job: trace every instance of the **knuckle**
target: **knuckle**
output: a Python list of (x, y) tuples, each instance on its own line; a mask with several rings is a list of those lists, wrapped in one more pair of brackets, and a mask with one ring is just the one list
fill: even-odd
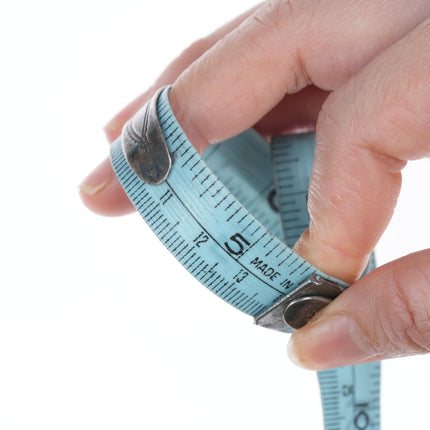
[[(364, 151), (368, 151), (374, 160), (386, 172), (395, 174), (401, 171), (406, 165), (406, 159), (392, 149), (392, 143), (402, 127), (398, 118), (390, 122), (387, 110), (381, 115), (373, 110), (363, 97), (359, 80), (353, 77), (347, 87), (333, 91), (323, 105), (319, 117), (319, 126), (317, 130), (325, 129), (333, 131), (337, 134), (342, 144), (346, 144), (349, 151), (355, 157)], [(409, 130), (408, 135), (417, 134), (413, 130)], [(400, 101), (396, 106), (397, 112), (400, 108)], [(347, 101), (348, 108), (344, 109)], [(405, 133), (402, 138), (404, 141)]]
[(284, 36), (284, 28), (285, 22), (290, 21), (294, 16), (292, 0), (267, 0), (261, 8), (259, 8), (253, 16), (253, 21), (258, 25), (260, 25), (271, 32), (276, 32), (282, 40)]
[[(410, 159), (429, 155), (430, 147), (428, 139), (430, 115), (430, 108), (428, 102), (430, 95), (430, 87), (427, 77), (430, 72), (430, 54), (426, 51), (430, 38), (430, 19), (427, 19), (411, 33), (380, 55), (361, 75), (361, 89), (365, 88), (367, 97), (360, 98), (361, 106), (360, 115), (362, 119), (359, 123), (363, 144), (372, 151), (400, 159)], [(411, 143), (405, 146), (405, 140)]]
[(270, 20), (274, 23), (281, 23), (286, 15), (290, 15), (293, 11), (293, 0), (268, 0), (265, 5), (265, 9)]
[(283, 61), (283, 67), (292, 72), (293, 76), (291, 89), (298, 90), (311, 83), (307, 70), (302, 47), (306, 38), (308, 24), (307, 13), (301, 5), (293, 0), (268, 0), (253, 16), (254, 22), (268, 30), (275, 38), (278, 47), (283, 53), (277, 61)]

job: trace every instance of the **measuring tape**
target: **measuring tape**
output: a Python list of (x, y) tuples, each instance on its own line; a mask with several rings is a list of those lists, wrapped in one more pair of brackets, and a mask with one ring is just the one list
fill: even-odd
[[(347, 288), (347, 284), (321, 272), (289, 248), (308, 226), (307, 195), (314, 151), (315, 135), (311, 134), (275, 138), (271, 146), (255, 130), (249, 130), (221, 144), (213, 145), (200, 157), (176, 120), (170, 107), (168, 97), (169, 87), (159, 90), (153, 97), (125, 126), (121, 137), (114, 142), (111, 148), (111, 163), (122, 186), (135, 207), (161, 241), (191, 274), (213, 292), (229, 304), (254, 317), (257, 325), (289, 332), (301, 327), (316, 313)], [(379, 362), (318, 372), (326, 430), (345, 429), (379, 429)]]

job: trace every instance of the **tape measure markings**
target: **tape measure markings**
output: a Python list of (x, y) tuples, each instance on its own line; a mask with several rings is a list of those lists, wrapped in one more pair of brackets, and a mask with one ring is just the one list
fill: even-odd
[[(272, 156), (274, 163), (275, 181), (277, 185), (279, 206), (281, 209), (282, 226), (284, 227), (284, 238), (288, 246), (293, 246), (300, 236), (309, 227), (309, 215), (307, 209), (307, 197), (314, 155), (314, 133), (274, 137), (272, 140)], [(284, 174), (288, 171), (288, 175)]]
[[(278, 152), (274, 157), (278, 186), (278, 208), (275, 203), (275, 185), (271, 171), (270, 149), (266, 142), (253, 131), (248, 131), (224, 144), (211, 147), (204, 156), (209, 168), (196, 152), (177, 123), (168, 104), (167, 91), (163, 91), (157, 101), (157, 112), (161, 127), (168, 144), (173, 164), (167, 180), (156, 186), (146, 185), (130, 169), (124, 156), (120, 138), (112, 146), (112, 165), (123, 187), (138, 210), (163, 243), (191, 273), (217, 295), (243, 312), (256, 316), (287, 294), (312, 273), (327, 277), (290, 250), (277, 238), (282, 236), (280, 219), (290, 224), (285, 234), (290, 245), (306, 227), (302, 217), (306, 191), (293, 183), (298, 168), (303, 174), (302, 157), (294, 155), (296, 150), (303, 154), (304, 146), (295, 144), (290, 147), (273, 145)], [(319, 373), (325, 425), (326, 430), (379, 429), (379, 362), (350, 368), (342, 368)], [(232, 175), (228, 168), (231, 161), (236, 155), (240, 172)], [(259, 214), (266, 228), (252, 214)], [(243, 160), (255, 148), (256, 153)], [(310, 139), (302, 136), (300, 144)], [(345, 385), (347, 395), (343, 395), (342, 389)], [(235, 199), (239, 196), (242, 200), (241, 204)]]
[[(211, 234), (199, 221), (194, 215), (192, 211), (190, 211), (175, 191), (173, 187), (170, 185), (168, 180), (164, 181), (168, 187), (169, 186), (172, 192), (184, 208), (200, 227), (219, 247), (220, 249), (224, 250), (225, 253), (230, 254)], [(258, 280), (280, 294), (284, 294), (281, 290), (276, 288), (256, 274), (251, 272)], [(242, 256), (248, 251), (254, 247), (260, 240), (268, 234), (268, 232), (264, 232), (262, 236), (249, 246), (246, 251), (245, 251), (240, 255)], [(249, 270), (244, 264), (240, 262), (238, 258), (233, 257), (240, 266), (244, 269)], [(169, 246), (168, 241), (166, 241), (164, 245)], [(230, 221), (227, 217), (226, 222)], [(194, 275), (198, 278), (198, 274)], [(265, 255), (268, 256), (268, 254)]]
[[(164, 222), (167, 231), (163, 234), (158, 230), (154, 231), (159, 234), (162, 241), (166, 246), (171, 247), (171, 241), (176, 236), (180, 237), (181, 236), (177, 229), (180, 224), (179, 220), (173, 225), (168, 225)], [(142, 183), (138, 184), (138, 179), (129, 172), (122, 180), (126, 186), (135, 188), (133, 192), (129, 194), (132, 201), (145, 189), (145, 184)], [(239, 307), (242, 305), (242, 309), (246, 312), (258, 312), (268, 305), (266, 305), (256, 300), (258, 294), (254, 294), (247, 307), (243, 307), (243, 303), (237, 301), (234, 304)], [(150, 215), (151, 207), (157, 204), (152, 196), (147, 196), (146, 199), (139, 198), (139, 200), (143, 200), (136, 206), (144, 217)], [(201, 259), (200, 265), (193, 268), (192, 266), (196, 263), (196, 259), (191, 260), (187, 268), (199, 279), (205, 270), (197, 270), (203, 266), (204, 269), (209, 267), (205, 260)], [(213, 235), (209, 233), (207, 229), (200, 223), (192, 213), (188, 210), (188, 214), (192, 217), (202, 231), (217, 244), (217, 246), (225, 252), (227, 252), (217, 239), (215, 239)], [(278, 293), (278, 295), (283, 294), (283, 291), (275, 287), (263, 279), (255, 273), (252, 273), (258, 280)], [(184, 209), (188, 209), (183, 201), (174, 190), (169, 183), (169, 180), (164, 183), (169, 187), (171, 192), (181, 204)], [(124, 171), (127, 171), (128, 165), (125, 164), (125, 159), (123, 159), (123, 166), (116, 166), (116, 169), (120, 177), (124, 175)], [(269, 233), (263, 232), (258, 239), (253, 242), (252, 246), (253, 246)], [(236, 258), (237, 263), (240, 264), (242, 269), (249, 273), (248, 267), (246, 267)], [(228, 291), (218, 291), (218, 293), (223, 295), (224, 298), (228, 298)], [(234, 282), (231, 282), (227, 287), (233, 290), (234, 286)], [(253, 233), (254, 235), (261, 227), (257, 226)], [(155, 228), (152, 222), (154, 220), (150, 220), (149, 223), (152, 228)], [(166, 191), (164, 191), (160, 197), (166, 195)], [(221, 197), (218, 201), (220, 202), (225, 199)], [(229, 198), (229, 192), (224, 195)], [(160, 226), (164, 223), (158, 221)], [(245, 302), (246, 297), (243, 297), (243, 302)], [(243, 296), (249, 296), (246, 292)], [(202, 169), (200, 174), (206, 169)], [(168, 201), (172, 202), (171, 197)], [(174, 131), (168, 134), (174, 134)], [(183, 140), (180, 145), (183, 146)], [(179, 128), (175, 128), (176, 132)], [(218, 206), (218, 202), (214, 203)], [(178, 158), (179, 161), (180, 154)]]
[[(322, 403), (324, 421), (326, 430), (342, 430), (351, 429), (360, 430), (379, 429), (380, 421), (380, 362), (334, 369), (318, 372)], [(274, 138), (272, 144), (272, 149), (275, 180), (279, 194), (278, 203), (285, 237), (291, 247), (309, 225), (309, 215), (307, 209), (307, 197), (315, 148), (315, 133), (285, 136)], [(292, 210), (299, 213), (300, 223), (289, 216)], [(376, 266), (373, 256), (367, 270), (371, 270)], [(291, 190), (294, 186), (302, 191), (294, 191), (294, 199), (291, 198)], [(287, 170), (293, 174), (289, 175), (282, 174)], [(300, 158), (300, 162), (293, 162)]]
[[(242, 309), (254, 316), (263, 309), (269, 307), (298, 283), (315, 273), (322, 274), (306, 261), (286, 248), (280, 240), (267, 230), (236, 200), (235, 196), (231, 193), (202, 161), (186, 164), (192, 155), (198, 155), (183, 133), (173, 116), (169, 106), (166, 91), (158, 99), (158, 115), (160, 119), (160, 126), (169, 144), (174, 170), (165, 182), (149, 189), (131, 172), (120, 150), (120, 141), (117, 142), (118, 151), (113, 152), (115, 158), (123, 159), (122, 164), (117, 160), (114, 166), (125, 188), (130, 190), (129, 196), (143, 216), (149, 219), (149, 224), (160, 237), (163, 243), (173, 251), (172, 244), (180, 240), (190, 243), (202, 233), (216, 245), (217, 253), (216, 257), (230, 265), (233, 259), (237, 265), (236, 271), (248, 274), (246, 295), (255, 297), (255, 308)], [(175, 199), (174, 210), (178, 211), (178, 202), (182, 208), (181, 214), (184, 218), (173, 212), (169, 212), (170, 225), (157, 218), (160, 199), (164, 202), (163, 211), (169, 208)], [(238, 138), (248, 144), (250, 140), (259, 141), (261, 151), (265, 150), (270, 163), (270, 151), (266, 142), (257, 134), (249, 132)], [(181, 223), (186, 218), (189, 231), (191, 218), (194, 222), (195, 238), (183, 237), (178, 230), (185, 231)], [(259, 193), (274, 187), (273, 180), (252, 196), (252, 200), (258, 201), (257, 209), (260, 205)], [(221, 233), (216, 225), (210, 225), (211, 229), (206, 227), (207, 220), (216, 220), (215, 223), (224, 225)], [(146, 198), (136, 201), (136, 197), (145, 191), (151, 191)], [(279, 224), (279, 214), (276, 219), (272, 217), (271, 225)], [(196, 275), (200, 273), (196, 267), (190, 267)], [(166, 198), (166, 187), (170, 189), (169, 199)], [(159, 226), (167, 227), (163, 233), (158, 230)], [(278, 248), (286, 252), (285, 256), (280, 252), (274, 253)], [(207, 266), (202, 265), (198, 267), (209, 268), (215, 261)], [(213, 195), (207, 190), (215, 187)], [(177, 167), (185, 164), (185, 168), (181, 170)], [(223, 151), (219, 149), (211, 157)], [(192, 181), (193, 194), (189, 193), (191, 186)], [(265, 253), (260, 246), (263, 242)], [(176, 222), (173, 227), (172, 222), (176, 217)], [(170, 183), (173, 177), (175, 186)], [(261, 169), (254, 169), (258, 174)], [(264, 291), (259, 284), (264, 284)], [(237, 276), (234, 281), (239, 284)], [(225, 254), (221, 258), (220, 251)], [(244, 290), (243, 284), (239, 289)], [(158, 225), (152, 223), (157, 220)], [(267, 236), (267, 243), (263, 240)], [(254, 283), (250, 282), (254, 277)]]

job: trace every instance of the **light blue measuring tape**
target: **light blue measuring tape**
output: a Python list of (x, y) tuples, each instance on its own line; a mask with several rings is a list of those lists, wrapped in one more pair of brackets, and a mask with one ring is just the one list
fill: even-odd
[[(286, 332), (291, 332), (302, 326), (319, 310), (326, 305), (346, 288), (346, 284), (321, 272), (290, 249), (309, 223), (306, 201), (314, 150), (315, 134), (276, 137), (270, 146), (255, 130), (249, 130), (225, 142), (211, 146), (201, 157), (195, 150), (173, 115), (168, 100), (168, 87), (159, 91), (125, 126), (121, 137), (111, 147), (111, 162), (121, 184), (134, 206), (162, 242), (191, 274), (213, 292), (225, 301), (255, 318), (256, 324)], [(379, 362), (318, 372), (326, 430), (379, 429), (379, 391), (380, 371)]]

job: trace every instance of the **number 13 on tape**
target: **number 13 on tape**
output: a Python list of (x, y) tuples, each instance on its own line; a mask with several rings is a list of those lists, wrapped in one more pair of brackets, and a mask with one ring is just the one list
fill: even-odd
[[(303, 326), (318, 311), (328, 304), (348, 286), (344, 283), (323, 273), (295, 253), (290, 248), (310, 223), (307, 208), (307, 193), (314, 151), (314, 134), (307, 134), (275, 138), (270, 146), (255, 130), (249, 130), (223, 143), (211, 146), (202, 157), (197, 153), (177, 122), (169, 104), (168, 95), (169, 87), (158, 91), (150, 101), (125, 125), (122, 135), (111, 147), (111, 159), (114, 170), (122, 186), (135, 207), (164, 245), (192, 275), (224, 301), (255, 318), (258, 325), (289, 333)], [(318, 372), (326, 430), (367, 429), (379, 429), (379, 362)]]

